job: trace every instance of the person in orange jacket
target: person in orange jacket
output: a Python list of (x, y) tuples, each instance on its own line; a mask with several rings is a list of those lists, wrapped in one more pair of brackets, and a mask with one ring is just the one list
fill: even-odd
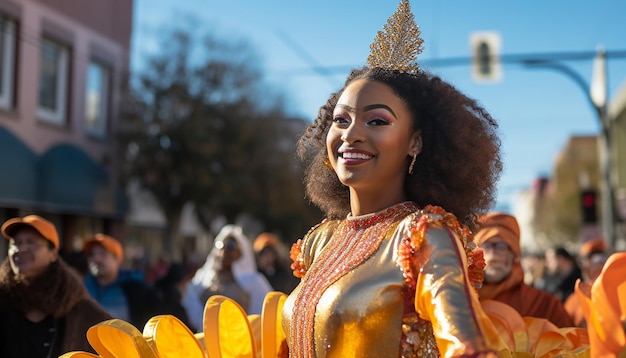
[(508, 304), (517, 310), (521, 316), (529, 316), (547, 319), (558, 327), (573, 327), (573, 322), (565, 310), (561, 301), (551, 294), (528, 285), (524, 281), (524, 275), (521, 264), (520, 229), (515, 216), (500, 212), (492, 212), (479, 217), (477, 221), (479, 226), (474, 239), (475, 243), (483, 249), (486, 266), (484, 272), (484, 284), (479, 290), (479, 299), (484, 300), (489, 299), (499, 301)]

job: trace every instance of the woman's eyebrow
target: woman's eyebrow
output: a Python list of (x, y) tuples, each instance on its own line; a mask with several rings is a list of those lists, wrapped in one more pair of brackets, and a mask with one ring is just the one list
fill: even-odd
[[(394, 111), (388, 106), (384, 104), (372, 104), (364, 107), (363, 110), (366, 111), (381, 108), (385, 109), (390, 112), (393, 116), (397, 118), (397, 117)], [(344, 104), (337, 104), (336, 107), (339, 107), (348, 111), (349, 112), (355, 112), (355, 109), (348, 105)]]
[(338, 104), (335, 106), (343, 109), (349, 112), (355, 112), (355, 109), (348, 105), (344, 104)]
[(397, 118), (397, 117), (392, 109), (388, 106), (384, 104), (372, 104), (364, 107), (364, 110), (367, 111), (380, 108), (386, 109), (388, 111), (395, 117)]

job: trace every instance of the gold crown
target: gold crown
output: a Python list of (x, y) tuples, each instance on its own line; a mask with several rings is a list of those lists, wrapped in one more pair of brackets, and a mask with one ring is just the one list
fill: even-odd
[(419, 65), (417, 62), (417, 57), (423, 50), (422, 46), (423, 40), (420, 36), (421, 33), (412, 13), (411, 12), (410, 5), (408, 0), (402, 0), (399, 5), (395, 13), (389, 18), (384, 26), (382, 31), (378, 31), (373, 43), (370, 46), (370, 54), (367, 60), (371, 67), (378, 67), (396, 70), (409, 73), (417, 73), (419, 69)]

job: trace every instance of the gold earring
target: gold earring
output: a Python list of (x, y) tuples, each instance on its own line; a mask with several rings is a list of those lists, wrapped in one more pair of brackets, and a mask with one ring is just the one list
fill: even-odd
[(417, 153), (415, 153), (414, 152), (413, 157), (408, 170), (408, 174), (412, 174), (413, 172), (413, 170), (416, 160)]
[(323, 164), (327, 167), (331, 169), (332, 169), (332, 166), (328, 158), (326, 158), (323, 160)]

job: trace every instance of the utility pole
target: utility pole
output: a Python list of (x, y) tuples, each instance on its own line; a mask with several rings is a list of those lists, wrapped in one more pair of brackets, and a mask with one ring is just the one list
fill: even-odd
[(602, 193), (604, 197), (602, 201), (602, 222), (603, 234), (610, 247), (615, 248), (616, 244), (615, 225), (615, 197), (612, 176), (613, 161), (611, 147), (611, 119), (608, 113), (608, 88), (606, 72), (606, 53), (604, 49), (600, 47), (594, 60), (594, 64), (592, 80), (589, 92), (590, 99), (593, 104), (597, 114), (601, 129), (601, 134), (599, 137), (599, 152), (600, 166), (602, 174)]
[(594, 60), (594, 66), (592, 83), (588, 84), (583, 77), (571, 68), (553, 60), (539, 60), (535, 59), (523, 60), (521, 62), (530, 67), (537, 67), (554, 69), (566, 75), (576, 82), (584, 92), (587, 98), (594, 109), (600, 126), (600, 132), (598, 144), (599, 154), (599, 160), (602, 177), (601, 181), (602, 205), (602, 231), (605, 241), (614, 249), (616, 245), (615, 224), (616, 211), (615, 213), (615, 198), (611, 172), (612, 168), (611, 135), (610, 128), (611, 120), (609, 116), (607, 108), (608, 88), (606, 72), (606, 51), (601, 48), (597, 50)]

